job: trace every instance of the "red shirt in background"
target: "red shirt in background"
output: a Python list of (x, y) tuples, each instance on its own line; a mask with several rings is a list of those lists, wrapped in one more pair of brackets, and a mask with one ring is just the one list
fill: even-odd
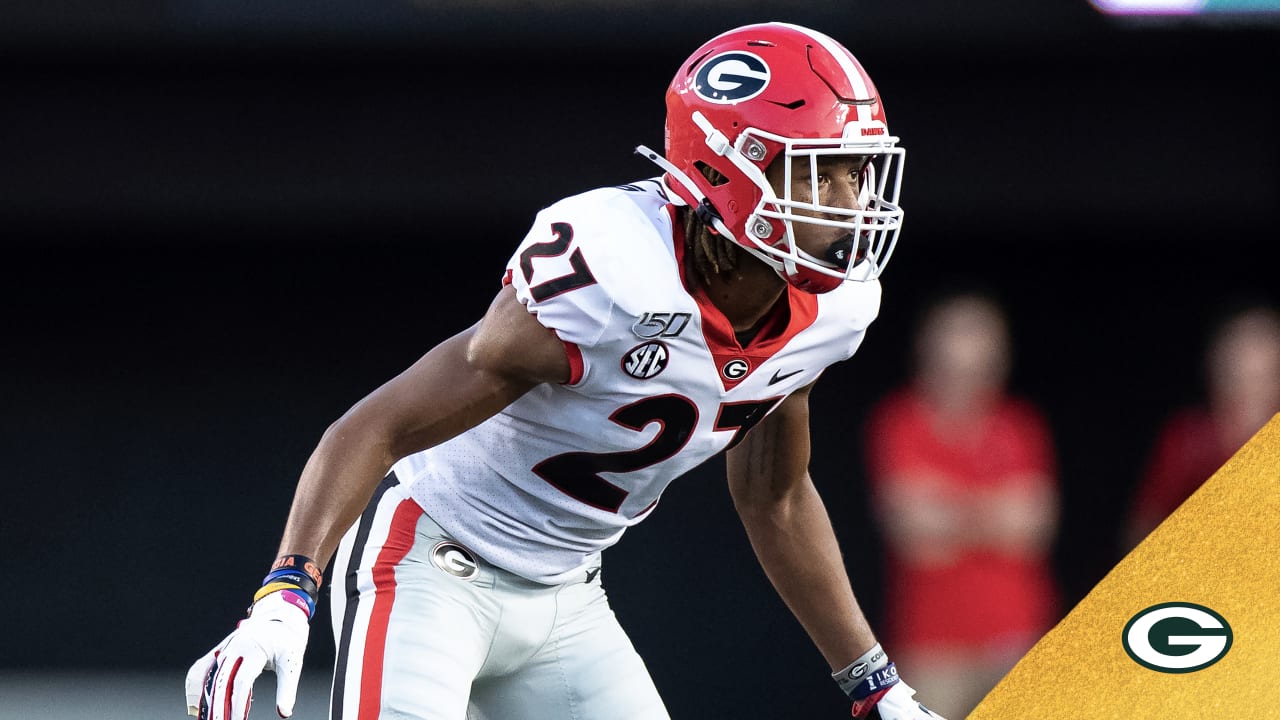
[[(1048, 558), (1015, 557), (992, 549), (972, 548), (958, 552), (953, 564), (916, 566), (895, 553), (890, 542), (886, 570), (886, 646), (922, 648), (943, 645), (999, 649), (1005, 645), (1032, 642), (1050, 627), (1057, 613), (1057, 597)], [(1055, 483), (1053, 451), (1048, 426), (1040, 412), (1024, 401), (1003, 399), (987, 417), (974, 420), (962, 444), (948, 442), (933, 432), (929, 410), (914, 392), (904, 389), (884, 399), (872, 414), (868, 435), (872, 491), (877, 497), (892, 489), (888, 483), (924, 476), (942, 485), (935, 489), (948, 496), (958, 497), (972, 490), (1011, 487), (1030, 482)]]
[(1171, 417), (1162, 428), (1135, 500), (1133, 515), (1153, 525), (1163, 520), (1188, 498), (1231, 457), (1237, 448), (1227, 447), (1211, 415), (1205, 409), (1187, 408)]

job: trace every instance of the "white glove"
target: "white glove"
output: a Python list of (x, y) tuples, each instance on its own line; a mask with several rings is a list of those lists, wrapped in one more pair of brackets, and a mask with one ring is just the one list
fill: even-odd
[(881, 720), (946, 720), (914, 700), (915, 690), (904, 682), (898, 681), (878, 700), (871, 711), (868, 720), (876, 719)]
[(185, 692), (189, 715), (205, 720), (247, 720), (254, 682), (265, 668), (277, 674), (276, 708), (279, 715), (287, 719), (293, 712), (309, 627), (307, 612), (275, 592), (263, 597), (252, 606), (250, 613), (229, 636), (191, 667), (186, 676)]

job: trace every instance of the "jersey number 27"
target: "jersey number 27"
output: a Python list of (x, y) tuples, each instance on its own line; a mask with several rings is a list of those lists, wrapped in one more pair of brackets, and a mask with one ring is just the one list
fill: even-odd
[[(698, 417), (697, 407), (693, 401), (680, 395), (671, 394), (646, 398), (624, 406), (613, 413), (609, 419), (616, 424), (640, 432), (650, 423), (659, 423), (660, 431), (648, 444), (635, 450), (604, 453), (574, 452), (561, 454), (538, 463), (533, 469), (536, 474), (566, 494), (590, 506), (616, 513), (629, 493), (600, 476), (601, 472), (618, 473), (634, 472), (671, 458), (687, 444), (693, 433)], [(783, 398), (776, 397), (765, 400), (723, 403), (713, 427), (716, 431), (737, 430), (727, 447), (731, 448)]]

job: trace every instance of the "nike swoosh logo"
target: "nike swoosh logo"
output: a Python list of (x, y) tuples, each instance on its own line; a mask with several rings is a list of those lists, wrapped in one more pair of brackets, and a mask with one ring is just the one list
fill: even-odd
[(805, 371), (802, 369), (783, 374), (779, 371), (775, 371), (772, 377), (767, 384), (772, 385)]
[(585, 583), (591, 583), (599, 572), (600, 568), (595, 568), (588, 570)]

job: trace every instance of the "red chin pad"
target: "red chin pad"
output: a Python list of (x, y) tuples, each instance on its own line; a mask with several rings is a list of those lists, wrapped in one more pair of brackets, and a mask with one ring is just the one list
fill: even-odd
[(795, 272), (786, 276), (787, 282), (798, 289), (811, 294), (820, 294), (829, 292), (842, 284), (843, 278), (830, 276), (804, 267), (797, 267)]

